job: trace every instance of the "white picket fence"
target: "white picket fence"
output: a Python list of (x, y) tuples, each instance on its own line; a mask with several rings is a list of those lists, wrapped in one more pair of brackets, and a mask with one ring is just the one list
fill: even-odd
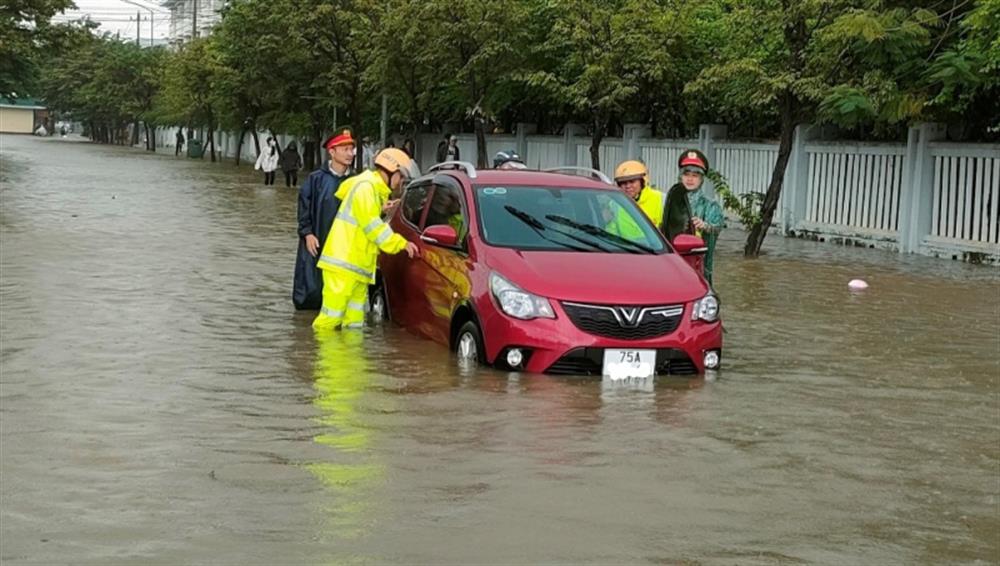
[(952, 144), (931, 143), (931, 154), (934, 160), (932, 217), (930, 237), (934, 238), (973, 242), (983, 244), (1000, 244), (1000, 223), (998, 219), (998, 203), (1000, 199), (1000, 153), (989, 147), (956, 146)]
[(805, 148), (809, 160), (806, 210), (806, 221), (815, 225), (844, 230), (877, 237), (894, 235), (898, 229), (899, 205), (905, 146), (890, 144), (807, 144)]
[[(766, 193), (778, 154), (778, 144), (729, 142), (715, 143), (715, 154), (711, 166), (724, 175), (729, 182), (732, 192), (738, 196), (755, 192)], [(785, 199), (784, 191), (781, 196), (773, 219), (776, 224), (782, 221)]]
[[(895, 144), (818, 141), (809, 135), (797, 135), (774, 220), (776, 228), (793, 235), (857, 242), (906, 251), (1000, 263), (1000, 145), (934, 142), (943, 134), (925, 124), (911, 129), (908, 144)], [(706, 152), (713, 167), (726, 177), (735, 195), (767, 191), (777, 157), (778, 144), (712, 138), (725, 127), (702, 126), (699, 139), (654, 139), (640, 135), (641, 129), (626, 129), (626, 137), (604, 138), (599, 151), (600, 169), (611, 177), (617, 164), (626, 159), (640, 159), (649, 166), (652, 185), (666, 189), (677, 181), (677, 160), (685, 149), (696, 147)], [(530, 169), (564, 166), (590, 166), (590, 138), (569, 125), (564, 135), (507, 134), (487, 135), (487, 153), (489, 162), (497, 151), (512, 149), (519, 151)], [(440, 134), (421, 134), (417, 140), (417, 159), (423, 170), (435, 163)], [(216, 146), (219, 156), (232, 159), (238, 144), (238, 135), (216, 132)], [(476, 162), (476, 136), (466, 133), (457, 135), (462, 160)], [(161, 128), (157, 133), (159, 146), (173, 148), (175, 128)], [(241, 157), (251, 163), (257, 158), (251, 136), (247, 134)], [(294, 138), (279, 135), (282, 147)], [(268, 133), (259, 132), (262, 144)]]
[(526, 143), (527, 150), (525, 155), (523, 156), (526, 166), (533, 169), (540, 169), (562, 165), (565, 160), (565, 151), (564, 136), (527, 136)]

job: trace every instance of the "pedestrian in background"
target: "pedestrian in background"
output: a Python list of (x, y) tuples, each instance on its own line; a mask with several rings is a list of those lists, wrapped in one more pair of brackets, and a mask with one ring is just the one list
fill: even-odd
[(298, 228), (299, 242), (293, 282), (293, 304), (297, 310), (318, 310), (322, 304), (323, 276), (317, 265), (319, 252), (324, 246), (340, 204), (335, 195), (341, 183), (349, 177), (356, 152), (356, 147), (350, 131), (346, 129), (328, 139), (324, 144), (329, 156), (329, 162), (310, 174), (299, 190), (298, 207)]
[(287, 147), (281, 152), (280, 164), (285, 176), (286, 187), (292, 187), (297, 186), (297, 172), (302, 166), (302, 159), (298, 151), (295, 141), (291, 141)]
[(449, 161), (455, 161), (460, 160), (460, 152), (457, 143), (457, 137), (453, 134), (445, 135), (445, 138), (438, 144), (436, 156), (438, 163)]
[(255, 165), (255, 170), (260, 170), (264, 172), (264, 185), (274, 185), (275, 172), (278, 167), (279, 161), (279, 153), (277, 148), (277, 144), (273, 137), (267, 137), (267, 147), (259, 155)]
[(181, 129), (179, 128), (176, 133), (175, 140), (175, 156), (177, 156), (183, 151), (183, 147), (185, 142), (185, 138), (183, 134)]
[(415, 144), (414, 140), (410, 138), (406, 138), (402, 145), (402, 149), (411, 159), (415, 159)]

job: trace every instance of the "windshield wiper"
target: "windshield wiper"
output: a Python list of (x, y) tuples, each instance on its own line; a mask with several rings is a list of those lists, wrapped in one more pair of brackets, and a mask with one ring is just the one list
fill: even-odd
[[(576, 251), (588, 252), (593, 250), (551, 238), (542, 231), (548, 230), (537, 218), (521, 210), (510, 205), (505, 205), (505, 210), (529, 226), (542, 238), (548, 241)], [(552, 229), (552, 231), (563, 236), (601, 251), (608, 251), (595, 242), (590, 241), (559, 230)]]
[(578, 229), (588, 234), (600, 237), (618, 247), (632, 253), (639, 253), (635, 250), (650, 254), (655, 254), (656, 252), (653, 248), (633, 241), (591, 224), (580, 223), (560, 215), (546, 215), (545, 218), (551, 221)]

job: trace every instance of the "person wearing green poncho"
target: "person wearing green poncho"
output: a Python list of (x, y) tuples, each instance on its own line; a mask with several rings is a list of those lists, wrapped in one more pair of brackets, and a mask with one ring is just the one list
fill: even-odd
[(701, 151), (692, 149), (682, 153), (678, 163), (681, 170), (680, 183), (674, 185), (668, 193), (668, 211), (671, 207), (669, 196), (679, 196), (681, 188), (687, 192), (688, 211), (690, 215), (690, 224), (687, 231), (703, 239), (708, 249), (704, 259), (704, 277), (713, 287), (713, 266), (714, 252), (718, 236), (725, 224), (725, 219), (721, 205), (714, 199), (706, 195), (702, 189), (705, 175), (708, 169), (708, 160)]

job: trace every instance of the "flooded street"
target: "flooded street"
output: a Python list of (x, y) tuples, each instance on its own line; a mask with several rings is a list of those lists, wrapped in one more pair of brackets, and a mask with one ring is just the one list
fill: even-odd
[[(770, 236), (760, 261), (742, 260), (742, 232), (725, 231), (715, 269), (727, 331), (722, 371), (717, 380), (663, 378), (651, 388), (609, 387), (600, 380), (458, 369), (449, 351), (392, 326), (376, 327), (317, 344), (310, 327), (313, 313), (294, 313), (290, 296), (296, 245), (294, 188), (265, 187), (250, 169), (79, 142), (3, 135), (0, 201), (0, 417), (2, 421), (0, 559), (5, 564), (675, 563), (691, 564), (998, 564), (1000, 558), (1000, 269)], [(849, 293), (846, 282), (858, 276), (872, 284), (865, 293)]]

